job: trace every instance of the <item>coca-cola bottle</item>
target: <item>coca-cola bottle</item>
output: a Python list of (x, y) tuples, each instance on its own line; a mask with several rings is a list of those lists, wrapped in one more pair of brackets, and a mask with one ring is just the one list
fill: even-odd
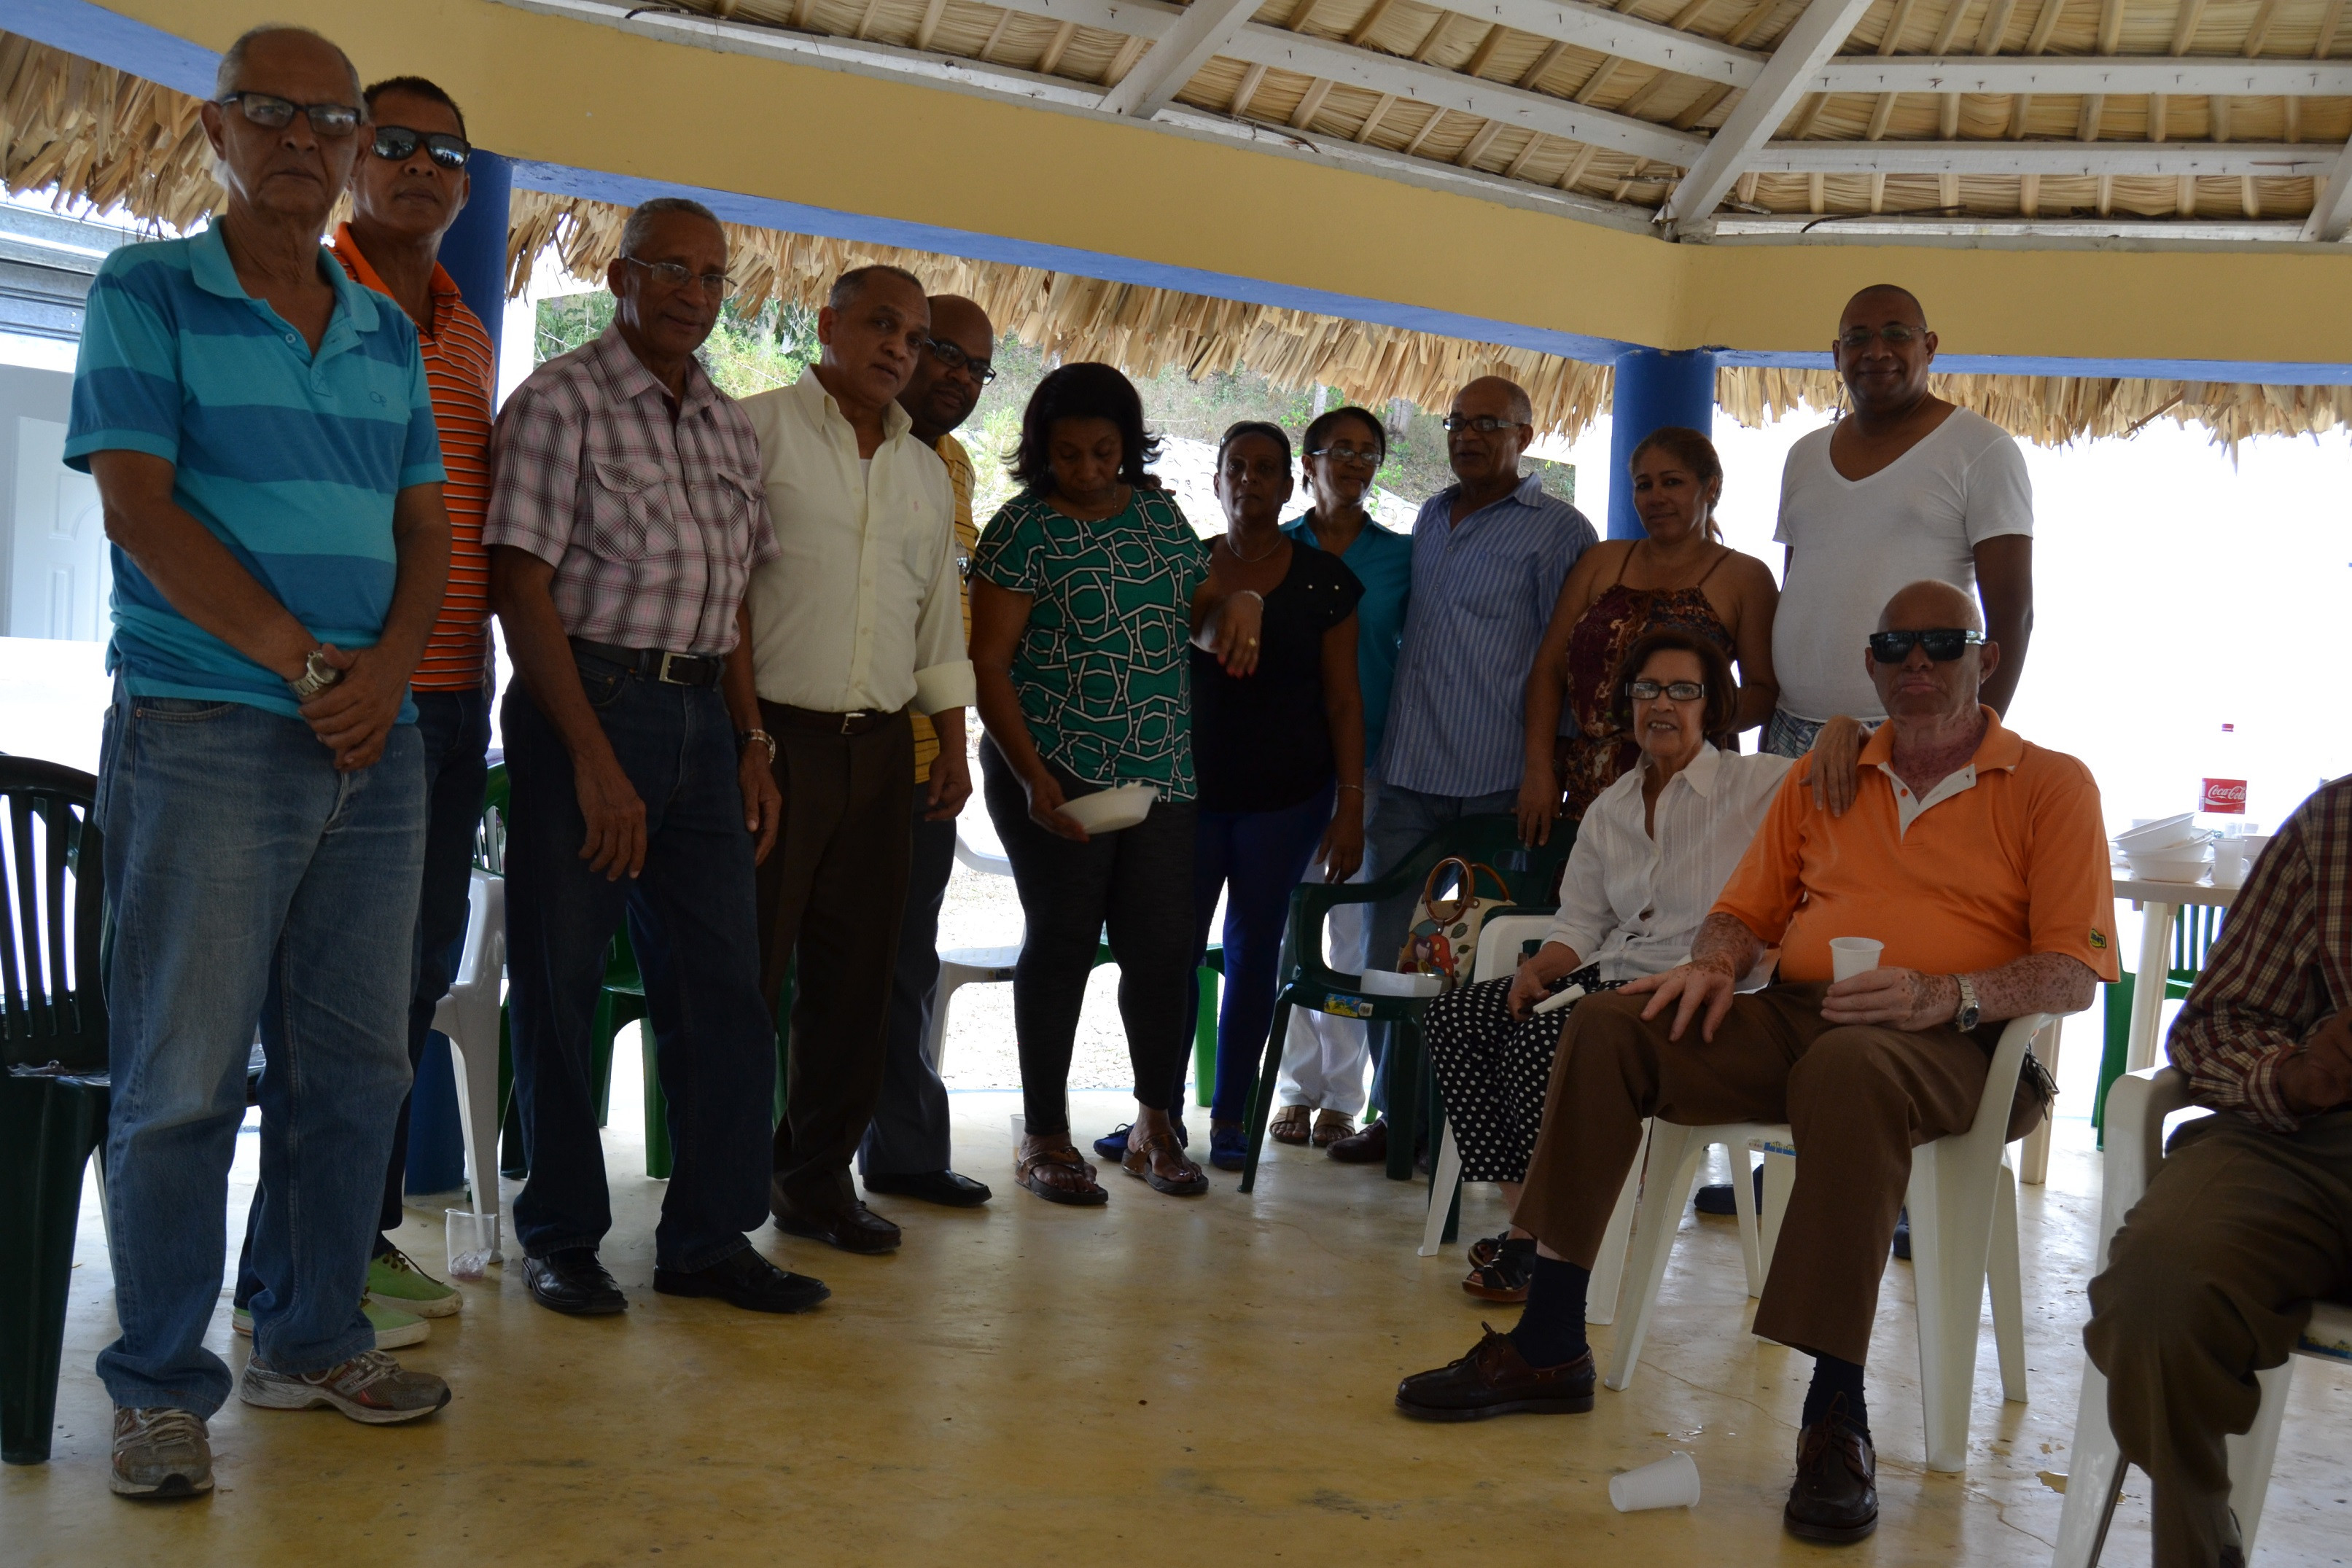
[(2202, 779), (2197, 809), (2200, 826), (2225, 831), (2241, 826), (2246, 811), (2248, 795), (2247, 759), (2234, 725), (2226, 722), (2221, 726), (2221, 737), (2207, 755), (2209, 772)]

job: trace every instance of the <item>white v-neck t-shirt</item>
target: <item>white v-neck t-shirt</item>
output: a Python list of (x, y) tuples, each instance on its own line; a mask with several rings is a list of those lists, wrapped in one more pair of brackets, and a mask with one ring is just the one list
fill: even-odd
[(1842, 714), (1862, 718), (1883, 717), (1875, 690), (1864, 670), (1864, 643), (1887, 600), (1910, 582), (1935, 578), (1975, 593), (1974, 547), (1990, 538), (2032, 534), (2032, 489), (2021, 451), (2014, 438), (1979, 413), (1956, 408), (1942, 423), (1885, 469), (1858, 481), (1839, 475), (1830, 456), (1833, 426), (1807, 434), (1794, 444), (1785, 463), (1776, 540), (1794, 549), (1774, 621), (1773, 660), (1782, 710), (1815, 722)]

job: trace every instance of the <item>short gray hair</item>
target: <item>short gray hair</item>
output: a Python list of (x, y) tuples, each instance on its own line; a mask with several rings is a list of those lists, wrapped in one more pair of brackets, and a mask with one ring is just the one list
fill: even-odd
[(353, 104), (365, 111), (361, 76), (347, 53), (315, 29), (289, 23), (267, 23), (252, 27), (237, 37), (222, 56), (215, 75), (215, 99), (221, 99), (238, 89), (238, 83), (251, 45), (258, 39), (277, 35), (297, 35), (312, 39), (333, 50), (350, 75)]
[(667, 214), (687, 214), (707, 222), (720, 232), (723, 244), (725, 239), (724, 228), (717, 215), (706, 205), (690, 198), (666, 196), (647, 200), (632, 210), (624, 227), (619, 253), (622, 256), (634, 257), (657, 219)]
[(861, 297), (869, 282), (877, 275), (894, 277), (909, 284), (928, 297), (926, 287), (919, 277), (905, 268), (890, 264), (875, 263), (850, 269), (836, 279), (828, 295), (827, 306), (836, 311), (845, 309)]

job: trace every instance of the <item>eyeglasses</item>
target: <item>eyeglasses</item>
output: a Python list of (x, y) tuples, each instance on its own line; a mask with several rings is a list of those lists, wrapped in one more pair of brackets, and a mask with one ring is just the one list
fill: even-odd
[(1906, 659), (1915, 645), (1923, 649), (1930, 659), (1938, 663), (1958, 660), (1966, 647), (1983, 644), (1985, 638), (1980, 632), (1962, 629), (1937, 629), (1934, 630), (1878, 632), (1869, 635), (1868, 645), (1874, 659), (1882, 664), (1894, 664)]
[(948, 371), (964, 370), (983, 388), (996, 378), (991, 360), (976, 359), (954, 343), (937, 339), (926, 339), (925, 346)]
[(698, 281), (708, 295), (723, 301), (730, 291), (729, 279), (724, 272), (695, 273), (684, 266), (672, 262), (647, 262), (633, 256), (623, 256), (618, 259), (646, 269), (660, 285), (671, 289), (683, 289), (689, 281)]
[(1867, 347), (1874, 339), (1882, 340), (1891, 348), (1902, 348), (1926, 336), (1926, 329), (1899, 323), (1892, 323), (1876, 329), (1855, 328), (1842, 333), (1838, 340), (1842, 347), (1848, 350), (1858, 350)]
[(470, 155), (470, 145), (461, 137), (445, 133), (424, 133), (404, 126), (383, 125), (374, 129), (372, 151), (379, 157), (390, 161), (404, 161), (411, 157), (422, 143), (434, 164), (451, 170), (464, 169)]
[(1706, 689), (1703, 684), (1689, 682), (1661, 683), (1650, 680), (1635, 680), (1629, 684), (1628, 690), (1633, 699), (1638, 702), (1653, 702), (1662, 695), (1676, 702), (1695, 702), (1704, 698)]
[(1374, 447), (1360, 447), (1346, 443), (1337, 443), (1309, 449), (1304, 454), (1310, 458), (1325, 458), (1340, 463), (1361, 463), (1377, 466), (1384, 458), (1384, 451)]
[(247, 90), (226, 94), (215, 100), (219, 105), (236, 105), (250, 122), (267, 129), (280, 129), (288, 126), (298, 112), (307, 114), (314, 130), (322, 136), (340, 138), (352, 134), (362, 119), (362, 110), (357, 106), (335, 103), (299, 104), (278, 97)]
[(1442, 423), (1442, 427), (1450, 434), (1470, 429), (1481, 434), (1492, 434), (1500, 431), (1517, 428), (1524, 422), (1488, 415), (1471, 417), (1450, 413)]

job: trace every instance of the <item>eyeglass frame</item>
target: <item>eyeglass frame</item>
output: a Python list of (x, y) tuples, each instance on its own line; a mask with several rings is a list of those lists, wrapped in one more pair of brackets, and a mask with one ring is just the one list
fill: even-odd
[(1528, 427), (1528, 422), (1518, 419), (1490, 415), (1465, 416), (1450, 413), (1441, 422), (1441, 427), (1450, 434), (1466, 429), (1480, 434), (1494, 434), (1507, 429)]
[(1361, 447), (1332, 442), (1322, 446), (1306, 449), (1302, 455), (1308, 459), (1324, 458), (1337, 462), (1366, 461), (1376, 468), (1385, 461), (1385, 447)]
[[(290, 124), (296, 111), (309, 119), (314, 132), (335, 139), (354, 135), (361, 125), (368, 122), (364, 106), (328, 102), (303, 104), (278, 95), (241, 89), (211, 100), (217, 106), (226, 107), (234, 104), (247, 121), (263, 129), (280, 130)], [(273, 126), (253, 113), (247, 99), (287, 106), (287, 119)], [(348, 112), (352, 118), (350, 124), (339, 129), (321, 123), (318, 117), (320, 110)]]
[[(434, 165), (451, 172), (462, 172), (469, 162), (472, 146), (465, 138), (450, 133), (426, 132), (398, 124), (382, 123), (373, 128), (368, 149), (374, 156), (391, 162), (404, 162), (414, 156), (421, 146)], [(413, 139), (405, 151), (387, 152), (382, 144), (382, 139), (388, 134), (404, 134)], [(440, 156), (445, 147), (454, 149), (457, 156), (453, 163)]]
[(615, 259), (644, 268), (654, 277), (674, 290), (683, 289), (688, 280), (699, 280), (707, 293), (722, 303), (731, 296), (731, 282), (724, 272), (711, 273), (696, 273), (676, 262), (653, 262), (624, 254)]
[[(1880, 664), (1894, 665), (1906, 660), (1915, 647), (1926, 652), (1930, 660), (1937, 663), (1950, 663), (1958, 660), (1969, 646), (1981, 646), (1987, 642), (1983, 633), (1967, 628), (1935, 628), (1914, 631), (1891, 631), (1872, 632), (1865, 642), (1871, 655)], [(1949, 653), (1940, 653), (1926, 642), (1930, 637), (1960, 639), (1949, 644)], [(1901, 640), (1902, 646), (1895, 650), (1892, 645), (1892, 640)], [(1888, 647), (1882, 649), (1881, 639), (1890, 640)]]
[(999, 374), (992, 367), (992, 359), (976, 359), (958, 345), (935, 337), (926, 337), (923, 347), (940, 361), (941, 365), (950, 372), (960, 370), (968, 371), (978, 385), (985, 389)]
[[(1706, 698), (1706, 687), (1703, 682), (1659, 682), (1638, 678), (1625, 683), (1625, 693), (1633, 702), (1652, 702), (1664, 695), (1677, 703), (1701, 702)], [(1691, 695), (1684, 696), (1677, 688), (1686, 688)], [(1646, 695), (1641, 689), (1645, 686), (1651, 688)]]
[(1906, 323), (1894, 322), (1876, 329), (1858, 328), (1850, 333), (1841, 332), (1834, 340), (1841, 350), (1854, 350), (1866, 348), (1874, 340), (1884, 341), (1891, 348), (1901, 349), (1914, 342), (1922, 341), (1932, 333), (1925, 327), (1915, 328)]

